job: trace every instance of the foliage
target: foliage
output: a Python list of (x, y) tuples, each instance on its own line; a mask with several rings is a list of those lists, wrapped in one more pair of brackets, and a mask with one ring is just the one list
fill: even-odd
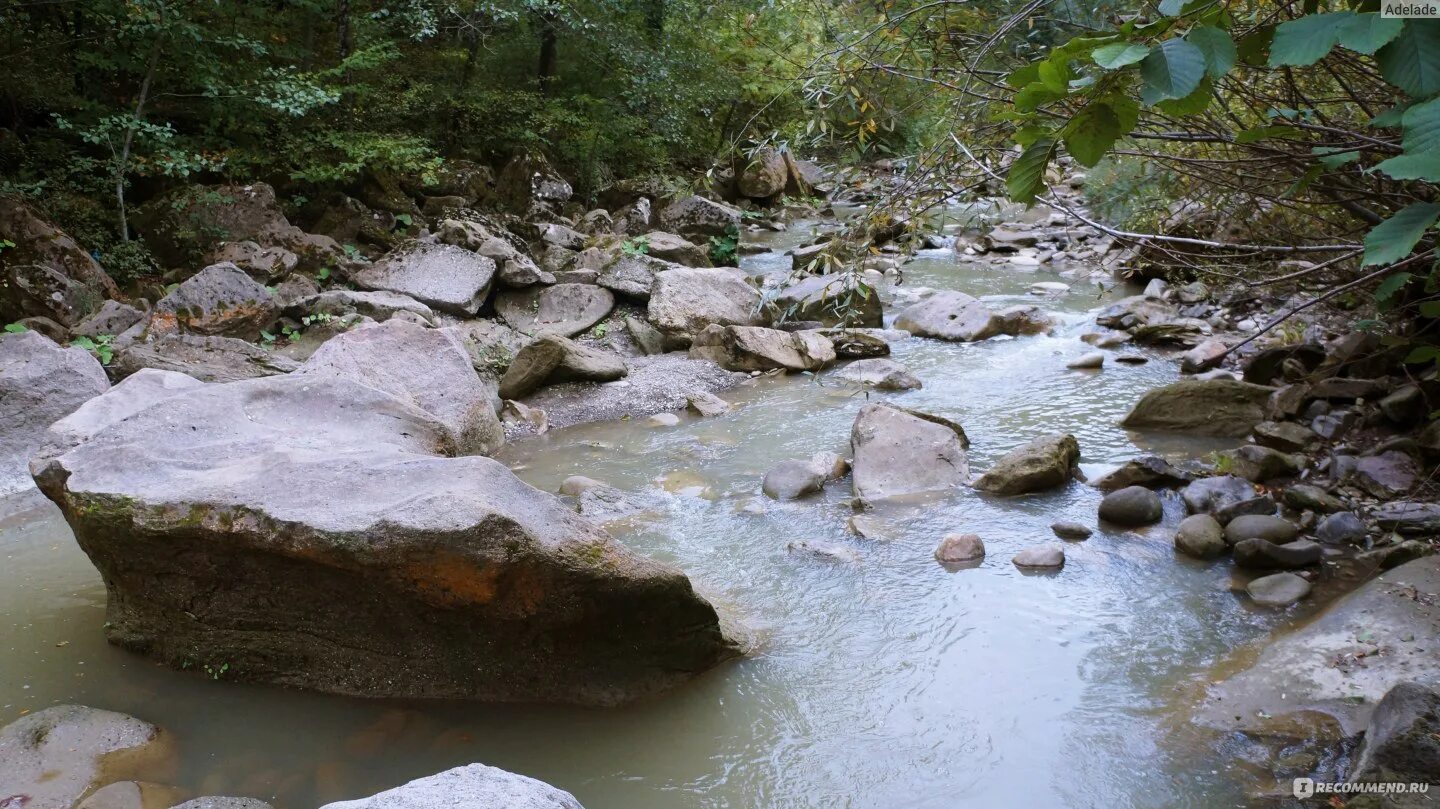
[(739, 236), (738, 230), (732, 227), (724, 236), (712, 236), (709, 241), (709, 257), (716, 266), (731, 266), (735, 264), (738, 258)]
[(72, 340), (70, 345), (85, 349), (90, 352), (104, 365), (109, 365), (114, 357), (114, 351), (111, 344), (114, 339), (113, 335), (103, 334), (92, 337), (81, 336)]

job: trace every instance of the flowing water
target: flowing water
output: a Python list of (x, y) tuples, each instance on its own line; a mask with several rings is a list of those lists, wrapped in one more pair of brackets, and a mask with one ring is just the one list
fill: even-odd
[[(615, 710), (367, 701), (212, 681), (202, 672), (171, 672), (103, 642), (104, 588), (56, 511), (47, 503), (0, 523), (0, 723), (56, 703), (73, 702), (132, 713), (174, 731), (184, 757), (170, 780), (204, 793), (252, 795), (292, 808), (365, 795), (459, 764), (480, 761), (539, 778), (573, 792), (589, 809), (720, 807), (1209, 807), (1241, 804), (1239, 779), (1209, 736), (1186, 725), (1184, 706), (1211, 663), (1282, 620), (1247, 608), (1235, 594), (1227, 569), (1175, 557), (1164, 525), (1138, 532), (1099, 531), (1086, 542), (1067, 543), (1067, 564), (1057, 574), (1023, 574), (1008, 561), (1022, 547), (1052, 540), (1049, 523), (1064, 518), (1093, 524), (1099, 494), (1078, 482), (1053, 493), (998, 500), (966, 489), (927, 503), (877, 510), (887, 541), (847, 535), (848, 481), (813, 499), (778, 505), (759, 497), (759, 478), (774, 463), (824, 450), (846, 451), (853, 416), (865, 400), (826, 385), (823, 377), (760, 378), (724, 395), (739, 407), (721, 418), (684, 417), (677, 428), (650, 428), (643, 420), (583, 425), (512, 443), (501, 455), (526, 481), (551, 492), (572, 473), (657, 496), (656, 512), (610, 528), (621, 542), (682, 567), (715, 602), (755, 632), (759, 650), (657, 700)], [(1085, 282), (1059, 298), (1031, 298), (1034, 272), (967, 263), (946, 251), (931, 251), (906, 266), (904, 284), (964, 290), (995, 304), (1040, 302), (1061, 321), (1055, 334), (961, 345), (910, 338), (895, 345), (894, 357), (924, 380), (924, 390), (871, 396), (956, 419), (969, 432), (972, 471), (1044, 431), (1072, 431), (1090, 471), (1151, 451), (1184, 460), (1212, 450), (1215, 444), (1175, 440), (1149, 445), (1114, 425), (1146, 388), (1176, 378), (1173, 360), (1071, 372), (1064, 363), (1091, 349), (1079, 340), (1104, 298)], [(990, 553), (980, 566), (951, 573), (933, 562), (932, 549), (942, 534), (979, 533)], [(786, 550), (793, 541), (829, 542), (851, 548), (859, 560), (844, 564)], [(744, 258), (756, 275), (784, 271), (790, 258), (771, 252)], [(801, 243), (809, 229), (764, 236), (775, 249)], [(1181, 516), (1171, 497), (1166, 526)]]

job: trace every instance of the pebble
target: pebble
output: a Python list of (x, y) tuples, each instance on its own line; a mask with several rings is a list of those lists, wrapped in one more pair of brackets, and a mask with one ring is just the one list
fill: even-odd
[(1053, 569), (1063, 567), (1065, 560), (1065, 553), (1064, 546), (1059, 543), (1049, 543), (1043, 545), (1033, 546), (1020, 551), (1012, 559), (1012, 563), (1018, 568), (1045, 569)]
[(1092, 529), (1078, 522), (1061, 521), (1054, 523), (1050, 526), (1055, 535), (1061, 539), (1074, 540), (1081, 540), (1088, 539), (1093, 533)]
[(935, 559), (942, 563), (958, 563), (974, 561), (984, 558), (986, 552), (984, 544), (980, 537), (974, 534), (951, 533), (945, 536), (937, 546), (934, 552)]
[(680, 419), (675, 413), (659, 413), (650, 416), (647, 423), (651, 426), (658, 427), (672, 427), (676, 426), (680, 423)]
[(1105, 356), (1102, 352), (1090, 352), (1066, 364), (1066, 367), (1070, 369), (1099, 369), (1103, 367)]
[(1288, 606), (1302, 599), (1310, 593), (1311, 585), (1309, 581), (1293, 573), (1283, 572), (1258, 578), (1250, 582), (1246, 587), (1247, 592), (1256, 604), (1279, 607)]

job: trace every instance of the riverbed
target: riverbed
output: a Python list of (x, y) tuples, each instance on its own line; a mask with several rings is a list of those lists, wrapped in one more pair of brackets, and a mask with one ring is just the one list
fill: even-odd
[[(78, 703), (133, 714), (173, 731), (184, 757), (170, 781), (205, 794), (249, 795), (293, 808), (366, 795), (458, 764), (479, 761), (541, 779), (574, 793), (588, 809), (687, 809), (691, 807), (1216, 807), (1243, 803), (1243, 780), (1209, 734), (1187, 725), (1186, 706), (1213, 662), (1296, 616), (1254, 610), (1234, 593), (1229, 568), (1177, 557), (1169, 541), (1181, 504), (1168, 496), (1166, 523), (1139, 531), (1099, 530), (1087, 541), (1067, 543), (1067, 563), (1059, 573), (1023, 574), (1008, 561), (1022, 547), (1055, 540), (1048, 526), (1061, 518), (1094, 525), (1099, 492), (1078, 482), (1048, 494), (999, 499), (964, 489), (934, 500), (871, 511), (885, 538), (865, 540), (848, 532), (849, 480), (811, 499), (781, 505), (760, 496), (760, 476), (777, 462), (828, 450), (847, 453), (851, 421), (866, 399), (820, 376), (761, 377), (723, 394), (737, 409), (716, 419), (683, 414), (677, 427), (652, 427), (643, 419), (581, 425), (513, 442), (498, 456), (528, 482), (549, 492), (575, 473), (655, 497), (653, 511), (607, 527), (627, 546), (680, 566), (713, 601), (754, 635), (756, 652), (654, 701), (614, 710), (355, 700), (215, 680), (205, 672), (174, 672), (104, 643), (104, 586), (55, 509), (42, 501), (0, 523), (0, 723), (56, 703)], [(893, 356), (925, 382), (922, 391), (868, 396), (958, 420), (969, 434), (971, 473), (1037, 435), (1061, 430), (1076, 435), (1089, 473), (1146, 453), (1188, 461), (1226, 445), (1203, 439), (1146, 440), (1115, 425), (1146, 389), (1179, 377), (1172, 353), (1136, 348), (1118, 350), (1150, 361), (1089, 371), (1068, 370), (1065, 363), (1094, 349), (1082, 342), (1096, 310), (1123, 293), (1079, 277), (1058, 297), (1029, 295), (1033, 282), (1058, 279), (1027, 266), (981, 263), (946, 250), (927, 250), (904, 267), (902, 286), (963, 290), (996, 306), (1038, 303), (1059, 323), (1052, 334), (959, 345), (910, 337), (893, 345)], [(949, 572), (931, 558), (936, 541), (947, 532), (978, 533), (989, 551), (979, 567)], [(744, 256), (741, 267), (758, 276), (788, 269), (787, 248), (805, 241), (814, 225), (750, 239), (772, 251)], [(847, 563), (786, 550), (797, 541), (843, 545), (858, 558)]]

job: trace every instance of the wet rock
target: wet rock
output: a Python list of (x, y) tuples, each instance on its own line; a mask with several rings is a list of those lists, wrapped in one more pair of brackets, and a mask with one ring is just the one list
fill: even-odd
[(895, 320), (895, 327), (908, 331), (918, 336), (954, 341), (969, 342), (983, 340), (1003, 333), (1005, 324), (1002, 318), (975, 298), (960, 292), (942, 291), (906, 308)]
[(1303, 456), (1287, 454), (1268, 447), (1257, 445), (1246, 445), (1231, 453), (1235, 474), (1248, 480), (1258, 483), (1269, 481), (1277, 478), (1292, 477), (1298, 474), (1304, 467), (1306, 460)]
[(847, 519), (846, 526), (848, 532), (865, 539), (881, 541), (888, 541), (891, 537), (891, 530), (885, 523), (873, 517), (862, 515), (854, 515)]
[(0, 497), (32, 488), (28, 465), (31, 457), (40, 447), (51, 424), (70, 414), (87, 401), (105, 392), (110, 386), (103, 367), (85, 349), (62, 347), (39, 333), (0, 333), (0, 424), (5, 425), (0, 431)]
[(1293, 573), (1283, 572), (1254, 579), (1246, 587), (1246, 592), (1255, 603), (1263, 606), (1284, 607), (1295, 603), (1306, 597), (1310, 592), (1312, 587), (1309, 581)]
[(1054, 323), (1050, 317), (1041, 307), (1034, 305), (1018, 305), (1005, 308), (997, 313), (1000, 323), (1001, 333), (1012, 336), (1036, 335), (1049, 333), (1054, 328)]
[(181, 284), (156, 303), (150, 327), (151, 334), (165, 334), (176, 330), (208, 336), (222, 336), (253, 340), (278, 317), (279, 307), (268, 291), (233, 264), (217, 264), (207, 267)]
[(435, 775), (415, 780), (404, 785), (363, 799), (330, 803), (320, 809), (453, 809), (458, 806), (492, 809), (583, 809), (580, 803), (570, 794), (537, 780), (480, 764), (470, 764)]
[(836, 544), (817, 541), (799, 541), (786, 544), (786, 548), (789, 553), (809, 556), (824, 561), (846, 564), (854, 564), (860, 562), (860, 555), (852, 549)]
[(714, 394), (702, 391), (697, 391), (687, 395), (687, 406), (690, 411), (702, 417), (714, 417), (728, 413), (733, 409), (731, 404)]
[(1221, 525), (1227, 525), (1233, 520), (1242, 516), (1259, 515), (1266, 516), (1275, 514), (1277, 507), (1275, 500), (1268, 494), (1254, 496), (1245, 500), (1236, 501), (1216, 510), (1212, 514)]
[(824, 475), (827, 481), (840, 480), (850, 473), (851, 465), (850, 461), (837, 453), (828, 451), (814, 453), (809, 460), (810, 465)]
[(1298, 511), (1308, 510), (1323, 513), (1343, 511), (1346, 507), (1345, 503), (1337, 497), (1317, 486), (1306, 484), (1294, 484), (1286, 488), (1283, 498), (1286, 505)]
[(1082, 342), (1101, 348), (1114, 348), (1131, 342), (1131, 336), (1124, 332), (1107, 332), (1105, 333), (1088, 333), (1081, 336)]
[(857, 360), (829, 374), (826, 378), (881, 391), (900, 391), (920, 389), (924, 386), (920, 379), (912, 374), (900, 363), (887, 359), (877, 358)]
[(601, 270), (596, 280), (597, 284), (618, 294), (640, 301), (648, 301), (656, 274), (667, 270), (680, 268), (684, 265), (664, 260), (650, 255), (622, 253), (616, 257)]
[[(1132, 337), (1137, 344), (1199, 348), (1203, 336), (1210, 331), (1208, 324), (1203, 321), (1183, 318), (1178, 318), (1169, 322), (1143, 324), (1131, 330)], [(1212, 345), (1204, 351), (1193, 355), (1189, 353), (1185, 356), (1201, 366), (1205, 366), (1207, 362), (1216, 364), (1223, 355), (1223, 351), (1213, 345), (1215, 341), (1211, 341)], [(1192, 365), (1197, 371), (1206, 369)], [(1182, 371), (1186, 365), (1182, 357)]]
[(1120, 424), (1127, 429), (1177, 432), (1220, 437), (1242, 437), (1249, 434), (1265, 418), (1266, 406), (1273, 389), (1231, 380), (1216, 379), (1212, 380), (1185, 380), (1151, 390), (1145, 394)]
[(659, 223), (666, 232), (674, 233), (691, 241), (706, 242), (713, 236), (724, 236), (728, 233), (738, 231), (741, 223), (741, 212), (733, 207), (697, 196), (691, 196), (671, 203), (659, 213)]
[(760, 300), (760, 293), (744, 281), (743, 277), (729, 269), (680, 268), (657, 273), (648, 307), (648, 320), (669, 339), (686, 343), (710, 325), (759, 326), (760, 322), (756, 309)]
[[(1282, 544), (1259, 538), (1251, 538), (1234, 543), (1232, 551), (1235, 563), (1239, 568), (1257, 570), (1289, 570), (1308, 566), (1318, 563), (1322, 555), (1321, 545), (1305, 540), (1296, 540)], [(1227, 540), (1230, 537), (1227, 525)]]
[(1164, 322), (1179, 316), (1174, 307), (1162, 300), (1141, 295), (1124, 298), (1105, 308), (1096, 317), (1096, 324), (1104, 327), (1127, 330), (1153, 322)]
[(1099, 507), (1099, 517), (1103, 521), (1126, 527), (1134, 527), (1148, 525), (1159, 522), (1163, 515), (1163, 507), (1159, 496), (1152, 491), (1140, 486), (1131, 486), (1108, 493), (1102, 500)]
[(780, 369), (791, 371), (814, 371), (827, 367), (835, 361), (833, 346), (828, 339), (813, 331), (787, 332), (763, 327), (711, 325), (695, 335), (688, 353), (692, 358), (710, 361), (729, 371), (762, 371)]
[(144, 343), (138, 343), (121, 349), (111, 364), (112, 372), (122, 378), (145, 368), (181, 372), (205, 382), (228, 382), (287, 373), (299, 367), (296, 361), (238, 338), (172, 334)]
[(974, 534), (951, 533), (943, 537), (934, 550), (934, 556), (937, 561), (943, 564), (953, 564), (977, 561), (984, 558), (986, 552), (984, 544), (980, 537)]
[(325, 342), (295, 373), (309, 378), (348, 379), (386, 393), (431, 415), (451, 432), (453, 445), (459, 454), (491, 454), (503, 444), (504, 433), (495, 410), (496, 389), (474, 371), (470, 356), (457, 336), (445, 330), (432, 329), (399, 320), (348, 331)]
[[(884, 330), (874, 329), (832, 328), (819, 331), (822, 335), (830, 339), (839, 358), (869, 358), (887, 356), (891, 353), (890, 342)], [(893, 332), (891, 333), (909, 336), (905, 332)]]
[(927, 493), (951, 491), (967, 480), (969, 472), (966, 455), (959, 436), (950, 428), (886, 405), (870, 404), (861, 408), (852, 427), (853, 485), (855, 496), (865, 502)]
[[(1390, 689), (1375, 707), (1367, 726), (1349, 778), (1351, 783), (1440, 783), (1440, 693), (1418, 682), (1400, 682)], [(1430, 806), (1432, 798), (1422, 795), (1396, 795), (1384, 806)]]
[(1319, 436), (1311, 430), (1293, 422), (1279, 422), (1267, 421), (1256, 425), (1254, 429), (1254, 436), (1257, 444), (1285, 452), (1300, 452), (1318, 444)]
[(1365, 523), (1354, 512), (1340, 511), (1325, 517), (1316, 527), (1315, 532), (1316, 539), (1321, 543), (1334, 545), (1349, 544), (1364, 544), (1368, 533)]
[(1421, 423), (1430, 412), (1422, 392), (1418, 386), (1410, 385), (1399, 389), (1381, 399), (1378, 406), (1387, 419), (1401, 427), (1409, 427)]
[(1042, 491), (1065, 485), (1075, 474), (1081, 452), (1078, 443), (1072, 435), (1059, 433), (1037, 438), (1007, 453), (996, 461), (974, 484), (977, 489), (999, 495), (1014, 495)]
[(1067, 363), (1066, 367), (1072, 369), (1099, 369), (1103, 367), (1105, 356), (1102, 352), (1091, 352)]
[(0, 729), (0, 791), (7, 805), (32, 809), (72, 809), (88, 792), (105, 783), (141, 773), (146, 768), (166, 761), (172, 753), (165, 736), (153, 725), (120, 713), (73, 705), (58, 705), (25, 716)]
[(508, 399), (521, 399), (541, 386), (570, 381), (605, 382), (626, 377), (628, 369), (622, 357), (576, 342), (556, 334), (546, 334), (528, 344), (518, 352), (500, 381), (499, 396)]
[(1193, 480), (1191, 475), (1177, 468), (1158, 456), (1145, 456), (1126, 462), (1116, 469), (1092, 481), (1091, 485), (1102, 491), (1112, 491), (1130, 486), (1138, 485), (1150, 488), (1166, 488), (1184, 485)]
[(1357, 461), (1353, 476), (1356, 483), (1373, 496), (1384, 499), (1392, 499), (1403, 495), (1415, 486), (1419, 473), (1418, 465), (1410, 455), (1399, 451), (1391, 450), (1376, 455), (1364, 456)]
[(571, 476), (563, 481), (559, 490), (561, 494), (576, 498), (576, 509), (582, 516), (602, 524), (626, 518), (652, 509), (655, 505), (652, 499), (626, 492), (595, 480), (581, 476)]
[(1058, 538), (1069, 540), (1084, 540), (1089, 538), (1094, 532), (1086, 525), (1076, 522), (1062, 521), (1051, 524), (1051, 530)]
[(244, 797), (210, 796), (203, 796), (174, 805), (170, 809), (273, 809), (272, 805), (259, 799)]
[(1225, 533), (1226, 540), (1232, 545), (1251, 539), (1260, 539), (1274, 543), (1289, 543), (1298, 537), (1298, 528), (1288, 520), (1269, 514), (1238, 515), (1226, 524)]
[[(658, 692), (735, 654), (711, 605), (696, 596), (682, 573), (631, 553), (547, 495), (524, 485), (499, 463), (479, 456), (455, 457), (455, 431), (415, 403), (343, 375), (310, 372), (203, 387), (163, 400), (33, 467), (44, 492), (56, 502), (109, 588), (106, 631), (111, 641), (170, 665), (228, 664), (225, 676), (351, 695), (615, 703)], [(439, 372), (421, 391), (439, 390), (448, 374)]]
[(822, 491), (826, 476), (823, 470), (818, 469), (808, 461), (788, 460), (778, 464), (766, 473), (762, 482), (762, 492), (775, 500), (791, 500)]
[(1065, 560), (1065, 553), (1064, 546), (1059, 543), (1050, 543), (1043, 545), (1028, 547), (1015, 554), (1012, 558), (1012, 562), (1016, 567), (1024, 569), (1057, 569), (1063, 567)]
[(1185, 518), (1177, 528), (1174, 540), (1176, 550), (1188, 556), (1199, 559), (1211, 559), (1223, 555), (1229, 547), (1225, 541), (1220, 523), (1208, 514), (1197, 514)]
[(1230, 474), (1195, 480), (1181, 491), (1181, 497), (1189, 513), (1214, 513), (1240, 502), (1249, 500), (1257, 496), (1254, 485), (1243, 479)]
[(876, 290), (849, 273), (834, 273), (805, 277), (778, 290), (767, 305), (767, 311), (772, 321), (817, 321), (828, 327), (839, 326), (881, 328), (883, 314), (882, 303)]
[(468, 250), (450, 245), (414, 242), (355, 272), (351, 276), (356, 284), (367, 289), (390, 291), (407, 295), (436, 309), (460, 316), (475, 316), (488, 296), (498, 268), (495, 261)]
[(1242, 668), (1220, 667), (1233, 672), (1211, 688), (1208, 699), (1195, 718), (1201, 724), (1226, 730), (1246, 730), (1269, 718), (1304, 709), (1326, 713), (1338, 719), (1338, 731), (1350, 736), (1361, 731), (1386, 692), (1403, 681), (1440, 682), (1440, 660), (1429, 641), (1440, 618), (1440, 606), (1432, 599), (1416, 599), (1414, 593), (1440, 593), (1440, 557), (1429, 557), (1404, 564), (1370, 581), (1330, 605), (1316, 620), (1270, 639), (1252, 660), (1243, 659), (1252, 652), (1241, 652)]
[(495, 300), (496, 313), (506, 323), (521, 333), (536, 335), (553, 334), (570, 337), (589, 330), (609, 314), (615, 303), (614, 295), (607, 289), (587, 284), (555, 284), (557, 285), (503, 291), (497, 294)]
[(1372, 515), (1380, 529), (1407, 535), (1440, 533), (1440, 504), (1402, 501), (1383, 504), (1376, 508)]

